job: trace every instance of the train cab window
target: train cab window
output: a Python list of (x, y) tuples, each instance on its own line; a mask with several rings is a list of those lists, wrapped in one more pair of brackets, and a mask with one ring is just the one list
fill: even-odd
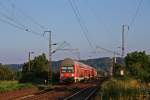
[(74, 73), (74, 68), (72, 67), (68, 67), (68, 72), (72, 73), (73, 71)]
[(64, 72), (73, 73), (74, 71), (74, 67), (72, 66), (65, 66), (61, 68), (62, 72)]
[(67, 67), (63, 67), (61, 68), (62, 72), (67, 72)]

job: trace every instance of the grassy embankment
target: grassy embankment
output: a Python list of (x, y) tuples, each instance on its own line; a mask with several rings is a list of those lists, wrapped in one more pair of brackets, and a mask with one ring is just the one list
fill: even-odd
[(19, 89), (32, 87), (33, 85), (29, 83), (18, 83), (18, 81), (0, 81), (0, 93), (5, 92), (17, 90)]
[(129, 99), (134, 100), (132, 99), (141, 100), (148, 100), (146, 99), (150, 98), (149, 91), (150, 93), (150, 87), (149, 87), (145, 84), (140, 82), (140, 81), (133, 79), (120, 80), (118, 79), (111, 79), (107, 81), (102, 84), (101, 88), (97, 94), (96, 99), (97, 100), (113, 100), (111, 99), (116, 100), (127, 100)]

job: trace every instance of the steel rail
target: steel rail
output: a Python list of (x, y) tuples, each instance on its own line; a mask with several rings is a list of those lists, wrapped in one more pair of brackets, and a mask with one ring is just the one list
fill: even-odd
[(97, 90), (97, 87), (87, 87), (73, 94), (72, 95), (65, 98), (62, 100), (78, 100), (76, 99), (81, 100), (89, 100), (94, 94)]

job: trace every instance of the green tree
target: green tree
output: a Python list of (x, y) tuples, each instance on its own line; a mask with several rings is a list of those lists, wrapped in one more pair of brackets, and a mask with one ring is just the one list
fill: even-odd
[(120, 70), (123, 69), (122, 65), (120, 64), (115, 64), (114, 71), (114, 75), (115, 77), (119, 77), (120, 75)]
[(125, 62), (128, 70), (132, 76), (136, 78), (141, 80), (142, 81), (146, 82), (150, 82), (150, 60), (149, 55), (146, 54), (145, 51), (141, 52), (136, 52), (138, 51), (127, 54), (127, 56), (125, 58)]
[(48, 60), (46, 58), (45, 54), (43, 54), (37, 57), (34, 57), (36, 58), (32, 61), (31, 66), (32, 64), (31, 68), (31, 71), (36, 73), (39, 74), (42, 72), (44, 72), (48, 71)]
[(9, 66), (3, 65), (1, 63), (0, 68), (0, 80), (11, 80), (15, 79), (15, 72), (8, 67)]
[(46, 58), (46, 56), (43, 52), (43, 54), (38, 56), (33, 59), (35, 60), (31, 60), (30, 63), (30, 71), (28, 67), (29, 67), (29, 62), (25, 63), (23, 66), (22, 75), (23, 73), (21, 80), (19, 81), (24, 82), (35, 82), (37, 83), (44, 82), (44, 80), (47, 80), (48, 74), (48, 64), (49, 66), (48, 61)]

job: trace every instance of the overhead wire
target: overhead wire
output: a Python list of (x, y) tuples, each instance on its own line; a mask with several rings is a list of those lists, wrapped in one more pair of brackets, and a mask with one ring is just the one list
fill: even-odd
[[(121, 55), (119, 53), (109, 49), (105, 48), (101, 46), (96, 46), (96, 49), (98, 49), (98, 48), (107, 52), (114, 54), (114, 53), (118, 55)], [(91, 6), (88, 6), (88, 8), (92, 13), (93, 15), (100, 24), (100, 19), (99, 21), (100, 18), (99, 17)], [(107, 27), (106, 31), (108, 32), (109, 31), (110, 32), (106, 24), (104, 22), (103, 24), (106, 29)], [(89, 5), (89, 1), (87, 0), (86, 0), (86, 4)], [(96, 53), (98, 51), (96, 50), (94, 53)], [(101, 20), (102, 20), (102, 19), (101, 18)]]
[[(16, 19), (13, 18), (9, 16), (9, 15), (2, 12), (0, 12), (0, 15), (6, 19), (8, 20), (0, 19), (1, 22), (11, 25), (13, 27), (23, 30), (27, 32), (29, 32), (36, 35), (40, 35), (40, 36), (44, 37), (42, 33), (37, 32), (32, 29), (31, 28), (24, 25)], [(0, 6), (3, 8), (4, 8), (5, 11), (9, 12), (9, 10), (1, 3), (3, 2), (0, 2)], [(47, 39), (47, 38), (46, 37), (46, 39)]]
[[(12, 18), (5, 14), (1, 12), (0, 11), (0, 15), (4, 17), (6, 20), (7, 18), (7, 21), (3, 19), (0, 19), (0, 21), (3, 21), (1, 22), (6, 23), (14, 27), (25, 31), (30, 32), (37, 35), (41, 35), (41, 36), (43, 35), (39, 33), (29, 28), (28, 28), (24, 25)], [(10, 21), (11, 21), (11, 22), (10, 23)]]
[[(5, 18), (9, 20), (14, 22), (15, 23), (16, 23), (25, 28), (27, 27), (24, 25), (16, 19), (11, 17), (7, 14), (2, 12), (0, 12), (0, 16), (1, 15)], [(7, 7), (4, 6), (2, 2), (0, 2), (0, 7), (2, 7), (4, 11), (5, 10), (8, 14), (8, 12), (11, 13), (7, 8)]]
[(26, 29), (17, 25), (6, 20), (0, 18), (0, 21), (9, 25), (18, 29), (23, 30), (27, 32), (29, 32), (33, 34), (42, 36), (43, 38), (43, 35), (38, 33), (38, 32), (35, 31), (30, 29)]
[[(78, 8), (75, 2), (76, 1), (72, 2), (73, 1), (69, 0), (69, 2), (72, 8), (78, 22), (82, 30), (82, 31), (84, 34), (90, 46), (90, 47), (94, 49), (93, 45), (92, 44), (87, 35), (87, 33), (89, 33), (87, 28), (85, 24), (85, 22), (84, 24), (81, 20), (81, 16)], [(118, 53), (113, 51), (100, 46), (98, 46), (99, 48), (103, 50), (114, 54), (114, 53), (118, 55), (120, 54)], [(94, 51), (96, 52), (95, 49)], [(74, 2), (74, 6), (73, 4)], [(97, 48), (97, 47), (96, 46), (96, 48)]]
[(90, 10), (92, 15), (94, 16), (98, 23), (99, 24), (103, 24), (104, 27), (107, 33), (111, 33), (110, 28), (107, 26), (109, 25), (103, 22), (103, 18), (97, 14), (93, 7), (89, 5), (89, 0), (85, 0), (89, 10)]
[(10, 23), (10, 22), (0, 18), (0, 21), (4, 23), (9, 24), (9, 25), (19, 29), (23, 30), (25, 29), (12, 23)]
[[(88, 37), (87, 32), (88, 34), (88, 30), (85, 24), (83, 24), (83, 22), (81, 20), (81, 16), (78, 8), (76, 4), (75, 5), (75, 0), (73, 3), (72, 0), (68, 0), (70, 5), (72, 9), (79, 24), (81, 28), (82, 32), (84, 35), (86, 39), (87, 40), (90, 47), (93, 48), (93, 46), (91, 42)], [(74, 6), (73, 4), (74, 2)]]
[(113, 54), (118, 55), (120, 56), (121, 54), (117, 52), (113, 51), (109, 49), (104, 48), (100, 46), (96, 46), (96, 49), (100, 49)]
[(132, 18), (130, 23), (129, 24), (130, 28), (132, 26), (135, 21), (136, 18), (138, 14), (143, 1), (144, 0), (140, 0), (137, 6), (135, 13)]
[(19, 25), (24, 28), (25, 28), (27, 27), (16, 20), (10, 17), (6, 14), (2, 12), (0, 12), (0, 15), (4, 17), (4, 18), (9, 20), (10, 21), (11, 21)]
[[(144, 0), (139, 0), (139, 2), (136, 8), (136, 10), (134, 14), (133, 13), (133, 18), (132, 16), (130, 23), (129, 21), (129, 26), (132, 30), (133, 24), (134, 24), (140, 10), (140, 8)], [(127, 48), (128, 51), (130, 51), (130, 48)], [(127, 30), (127, 32), (128, 32), (128, 31)], [(126, 39), (127, 39), (127, 38), (126, 37)]]
[(41, 24), (36, 20), (32, 17), (30, 16), (22, 10), (17, 7), (16, 6), (13, 2), (9, 0), (9, 1), (11, 4), (11, 6), (12, 4), (15, 10), (16, 8), (16, 12), (17, 11), (23, 15), (27, 18), (34, 24), (38, 26), (40, 28), (46, 30), (44, 29), (48, 29), (43, 25)]

